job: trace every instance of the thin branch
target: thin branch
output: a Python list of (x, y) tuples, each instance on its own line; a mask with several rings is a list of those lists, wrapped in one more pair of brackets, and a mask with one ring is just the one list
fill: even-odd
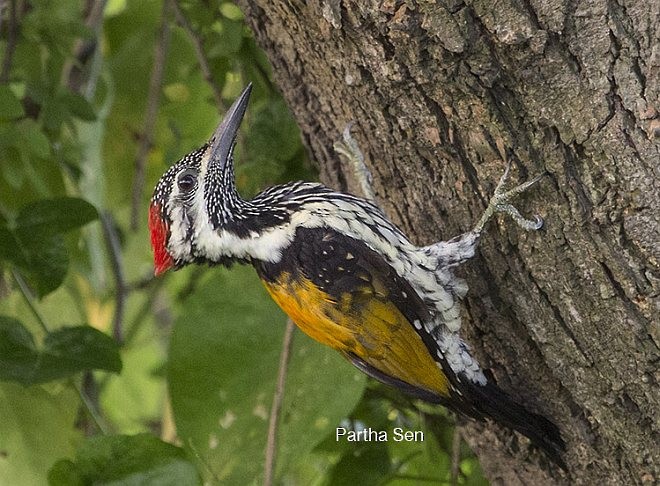
[(146, 320), (146, 319), (152, 312), (153, 305), (159, 293), (165, 282), (165, 278), (155, 279), (155, 282), (149, 287), (146, 299), (135, 314), (130, 323), (126, 327), (126, 332), (124, 342), (121, 344), (125, 347), (130, 346), (134, 339), (138, 334)]
[[(71, 384), (78, 393), (81, 400), (85, 405), (85, 409), (92, 420), (97, 429), (104, 435), (108, 435), (108, 429), (100, 411), (98, 389), (99, 391), (98, 385), (95, 380), (92, 372), (88, 370), (83, 373), (82, 386), (79, 386), (74, 380), (70, 380)], [(86, 426), (88, 436), (93, 435)]]
[(124, 276), (123, 265), (120, 242), (115, 227), (114, 222), (111, 216), (107, 211), (103, 211), (100, 215), (101, 222), (104, 236), (109, 253), (111, 266), (115, 281), (116, 289), (116, 303), (113, 324), (113, 336), (116, 342), (121, 344), (123, 339), (123, 322), (126, 300), (129, 290)]
[(163, 81), (165, 64), (171, 33), (168, 20), (169, 2), (164, 0), (158, 37), (155, 47), (154, 58), (148, 94), (144, 125), (135, 165), (135, 172), (132, 191), (131, 228), (133, 231), (137, 230), (141, 212), (141, 203), (145, 180), (145, 172), (146, 160), (153, 142), (153, 136), (159, 105), (161, 88)]
[(451, 459), (451, 467), (450, 471), (451, 485), (454, 486), (458, 485), (459, 470), (460, 460), (460, 454), (461, 438), (459, 428), (455, 425), (453, 432), (452, 442)]
[(17, 0), (10, 0), (10, 8), (7, 41), (5, 51), (5, 55), (0, 73), (0, 84), (7, 84), (9, 80), (13, 58), (17, 43), (19, 26), (17, 12)]
[[(154, 284), (148, 287), (147, 295), (140, 307), (130, 321), (125, 327), (126, 331), (124, 336), (123, 342), (120, 343), (123, 349), (127, 349), (132, 345), (135, 338), (139, 333), (147, 318), (152, 312), (153, 305), (159, 293), (165, 282), (165, 278), (155, 279)], [(99, 385), (99, 389), (104, 389), (110, 379), (110, 374), (104, 374), (100, 380)]]
[(30, 310), (45, 333), (49, 334), (49, 329), (40, 313), (36, 307), (34, 303), (34, 296), (31, 291), (27, 284), (23, 278), (22, 274), (16, 269), (12, 269), (11, 272), (14, 279), (17, 284), (22, 295)]
[(87, 26), (95, 30), (97, 35), (102, 24), (103, 18), (103, 14), (108, 0), (88, 0), (91, 2), (91, 6), (89, 7), (85, 22)]
[(170, 0), (175, 16), (177, 22), (184, 30), (189, 37), (193, 45), (196, 56), (204, 78), (210, 87), (218, 110), (222, 112), (226, 111), (226, 107), (223, 101), (221, 91), (219, 87), (214, 81), (210, 65), (203, 48), (203, 42), (199, 34), (195, 31), (183, 12), (177, 0)]
[[(76, 40), (73, 48), (73, 58), (66, 61), (62, 70), (61, 80), (61, 84), (68, 86), (71, 91), (78, 93), (82, 93), (84, 84), (84, 71), (85, 65), (91, 61), (93, 63), (97, 53), (99, 42), (99, 38), (102, 26), (103, 14), (107, 0), (88, 0), (87, 13), (85, 19), (85, 24), (95, 35), (91, 38), (80, 38)], [(88, 92), (93, 92), (96, 82), (95, 78), (92, 83), (93, 87), (86, 86)], [(87, 75), (88, 81), (93, 76)], [(86, 96), (88, 100), (91, 97)]]
[(294, 326), (293, 320), (288, 319), (283, 341), (279, 364), (276, 388), (270, 413), (267, 440), (267, 444), (265, 454), (264, 479), (264, 486), (272, 486), (274, 477), (274, 473), (277, 444), (277, 427), (285, 390), (286, 378), (287, 371), (290, 355)]
[[(25, 301), (38, 322), (46, 334), (50, 333), (49, 329), (43, 317), (38, 310), (34, 302), (34, 296), (18, 270), (12, 268), (11, 273), (20, 290)], [(72, 380), (70, 382), (71, 386), (76, 390), (86, 411), (101, 432), (105, 435), (107, 429), (101, 416), (94, 404), (90, 399), (83, 391), (81, 387)]]

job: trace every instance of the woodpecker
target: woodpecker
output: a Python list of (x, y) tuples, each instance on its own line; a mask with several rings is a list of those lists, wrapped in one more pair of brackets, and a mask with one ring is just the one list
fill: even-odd
[(240, 197), (235, 186), (233, 155), (236, 135), (247, 107), (251, 89), (249, 84), (226, 114), (209, 143), (183, 157), (167, 171), (157, 183), (148, 212), (156, 275), (191, 264), (230, 265), (237, 262), (253, 265), (270, 296), (305, 334), (337, 351), (367, 375), (424, 401), (442, 404), (458, 412), (479, 420), (489, 418), (522, 433), (547, 452), (550, 458), (563, 467), (564, 442), (557, 427), (548, 419), (530, 412), (510, 398), (484, 372), (459, 334), (461, 323), (459, 302), (468, 289), (464, 281), (454, 275), (453, 268), (473, 256), (484, 226), (495, 212), (505, 212), (526, 229), (540, 229), (542, 220), (526, 221), (508, 201), (535, 183), (538, 178), (506, 192), (502, 191), (506, 171), (484, 215), (472, 231), (447, 241), (423, 247), (414, 246), (372, 201), (331, 189), (319, 183), (293, 182), (268, 188), (249, 201)]

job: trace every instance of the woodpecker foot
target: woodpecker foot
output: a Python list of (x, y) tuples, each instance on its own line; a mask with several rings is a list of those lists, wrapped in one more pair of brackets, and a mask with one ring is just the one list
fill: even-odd
[(538, 182), (544, 175), (539, 176), (508, 191), (503, 190), (509, 174), (510, 165), (508, 165), (497, 186), (488, 206), (474, 229), (447, 241), (438, 242), (421, 249), (427, 254), (437, 259), (437, 268), (448, 268), (462, 263), (466, 260), (473, 257), (479, 242), (482, 230), (495, 213), (505, 213), (511, 216), (516, 223), (526, 230), (537, 230), (542, 227), (543, 221), (539, 216), (535, 216), (535, 220), (530, 220), (523, 217), (519, 212), (509, 201)]
[(333, 148), (337, 153), (346, 157), (352, 168), (354, 177), (358, 182), (363, 195), (367, 200), (375, 201), (375, 195), (372, 186), (372, 177), (370, 172), (364, 162), (364, 156), (359, 147), (356, 141), (351, 135), (350, 131), (354, 123), (349, 121), (344, 130), (342, 136), (343, 140), (334, 143)]
[(473, 233), (479, 235), (482, 231), (485, 225), (492, 217), (495, 213), (506, 213), (522, 228), (529, 231), (539, 230), (543, 225), (543, 221), (541, 217), (537, 215), (534, 216), (534, 220), (524, 218), (516, 208), (509, 203), (512, 199), (540, 181), (544, 174), (517, 186), (507, 191), (504, 191), (504, 186), (509, 175), (511, 164), (508, 163), (505, 171), (501, 178), (489, 203), (481, 218), (473, 230)]

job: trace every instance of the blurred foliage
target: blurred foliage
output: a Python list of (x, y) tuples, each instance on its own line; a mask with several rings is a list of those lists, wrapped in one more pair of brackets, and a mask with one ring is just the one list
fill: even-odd
[(90, 484), (128, 484), (139, 485), (150, 484), (162, 486), (194, 486), (200, 483), (201, 479), (194, 465), (187, 457), (183, 449), (164, 442), (150, 434), (144, 433), (131, 436), (121, 435), (109, 435), (92, 437), (83, 442), (76, 454), (75, 462), (67, 459), (59, 460), (48, 472), (48, 483), (53, 486), (70, 486)]
[[(249, 268), (218, 269), (190, 268), (154, 280), (145, 215), (151, 188), (170, 163), (207, 141), (222, 113), (249, 80), (254, 84), (252, 100), (237, 145), (237, 182), (242, 193), (249, 196), (268, 185), (298, 178), (313, 178), (296, 125), (272, 83), (269, 64), (245, 26), (241, 10), (228, 1), (12, 0), (0, 4), (0, 363), (0, 485), (155, 484), (260, 484), (263, 480), (266, 435), (286, 320)], [(368, 381), (336, 354), (295, 331), (277, 437), (276, 480), (279, 484), (449, 484), (453, 429), (444, 411), (415, 403), (386, 388)], [(424, 442), (351, 442), (335, 439), (336, 427), (352, 430), (423, 430)], [(456, 484), (485, 484), (477, 463), (463, 444)]]

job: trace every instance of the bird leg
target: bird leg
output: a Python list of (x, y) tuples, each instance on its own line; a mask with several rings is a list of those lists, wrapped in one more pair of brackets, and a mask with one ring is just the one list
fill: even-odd
[(481, 234), (487, 222), (497, 213), (504, 213), (509, 215), (519, 226), (528, 231), (541, 229), (544, 221), (537, 215), (531, 220), (524, 218), (520, 213), (510, 202), (515, 197), (540, 181), (544, 174), (511, 189), (505, 192), (504, 187), (509, 174), (510, 164), (509, 162), (505, 171), (499, 181), (486, 209), (473, 229), (448, 241), (437, 242), (422, 249), (427, 254), (436, 258), (438, 267), (448, 267), (457, 265), (474, 256)]
[(349, 163), (352, 169), (354, 178), (358, 181), (363, 197), (375, 203), (375, 194), (372, 187), (373, 180), (371, 174), (364, 161), (364, 157), (356, 141), (352, 136), (350, 132), (354, 122), (349, 122), (344, 129), (342, 136), (343, 140), (335, 142), (333, 146), (335, 152), (345, 157)]

